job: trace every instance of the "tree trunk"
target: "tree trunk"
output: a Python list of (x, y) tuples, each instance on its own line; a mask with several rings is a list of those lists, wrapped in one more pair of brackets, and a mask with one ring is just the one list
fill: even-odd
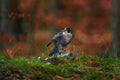
[(8, 16), (9, 10), (8, 12), (9, 8), (9, 4), (8, 6), (10, 0), (1, 0), (1, 13), (0, 17), (1, 19), (0, 32), (8, 33), (9, 31), (9, 26), (8, 28), (9, 22)]
[[(24, 25), (23, 24), (23, 19), (25, 18), (20, 18), (17, 16), (16, 15), (15, 19), (11, 19), (10, 22), (10, 27), (12, 28), (12, 32), (14, 36), (15, 36), (17, 41), (20, 41), (20, 35), (25, 36), (25, 33), (23, 29)], [(18, 8), (19, 4), (19, 0), (10, 0), (15, 2), (14, 3), (17, 5), (11, 6), (10, 11), (11, 9), (10, 14), (12, 12), (18, 15), (22, 13)]]
[(120, 0), (113, 0), (112, 3), (113, 8), (112, 6), (113, 10), (112, 8), (112, 21), (111, 25), (112, 33), (112, 40), (109, 52), (108, 51), (107, 57), (120, 57)]
[[(9, 21), (8, 16), (9, 10), (8, 12), (9, 8), (9, 4), (8, 6), (10, 0), (0, 0), (0, 36), (2, 39), (3, 34), (9, 34), (10, 33), (8, 25), (9, 25)], [(1, 40), (0, 42), (0, 52), (2, 53), (3, 44), (4, 44)]]

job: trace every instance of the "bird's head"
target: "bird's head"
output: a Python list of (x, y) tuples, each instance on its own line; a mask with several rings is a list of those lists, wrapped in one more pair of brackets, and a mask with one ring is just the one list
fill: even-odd
[(66, 32), (71, 33), (71, 28), (66, 27), (65, 29), (64, 27), (64, 31), (68, 31)]

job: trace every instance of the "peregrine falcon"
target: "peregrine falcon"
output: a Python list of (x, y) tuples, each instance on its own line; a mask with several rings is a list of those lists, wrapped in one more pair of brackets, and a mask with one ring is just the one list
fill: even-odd
[(52, 40), (49, 42), (47, 46), (49, 46), (53, 41), (55, 44), (55, 45), (52, 51), (49, 55), (49, 56), (53, 56), (54, 55), (55, 56), (61, 53), (63, 53), (64, 55), (65, 51), (65, 50), (68, 44), (72, 41), (73, 37), (73, 34), (70, 28), (64, 28), (64, 30), (60, 31), (60, 32), (53, 36)]

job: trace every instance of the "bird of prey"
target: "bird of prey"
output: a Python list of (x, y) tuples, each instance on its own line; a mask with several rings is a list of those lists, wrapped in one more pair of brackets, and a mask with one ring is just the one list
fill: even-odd
[(68, 28), (64, 28), (64, 30), (60, 31), (60, 32), (53, 36), (52, 40), (49, 42), (47, 46), (49, 46), (53, 41), (55, 44), (55, 45), (52, 51), (49, 55), (50, 56), (56, 55), (55, 56), (61, 53), (63, 53), (64, 55), (65, 51), (65, 50), (68, 44), (72, 41), (73, 37), (73, 34), (70, 28), (66, 27)]

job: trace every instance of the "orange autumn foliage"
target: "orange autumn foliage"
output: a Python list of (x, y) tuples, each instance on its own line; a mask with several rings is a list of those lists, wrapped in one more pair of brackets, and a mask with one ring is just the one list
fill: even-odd
[[(56, 0), (54, 2), (47, 0), (19, 0), (19, 2), (17, 6), (18, 10), (22, 13), (15, 13), (17, 14), (10, 13), (9, 15), (10, 19), (19, 18), (23, 18), (25, 22), (23, 23), (27, 24), (27, 28), (29, 28), (31, 24), (31, 21), (33, 21), (32, 26), (35, 37), (36, 43), (40, 43), (44, 42), (45, 43), (49, 41), (50, 35), (51, 34), (45, 33), (43, 30), (43, 33), (41, 33), (41, 28), (56, 28), (60, 30), (67, 26), (71, 27), (75, 35), (75, 37), (71, 44), (76, 46), (80, 46), (78, 47), (78, 51), (81, 49), (85, 52), (87, 52), (94, 55), (99, 52), (100, 53), (105, 53), (108, 49), (109, 46), (111, 42), (110, 27), (111, 19), (112, 1), (112, 0), (71, 0), (59, 0), (59, 2)], [(17, 4), (13, 1), (15, 0), (11, 0), (10, 6), (11, 4), (13, 9), (16, 5)], [(39, 34), (45, 34), (46, 37), (42, 37), (44, 36)], [(74, 52), (76, 53), (80, 53), (80, 52)], [(35, 32), (35, 31), (39, 31), (39, 32)], [(38, 34), (40, 36), (38, 38)], [(19, 38), (23, 38), (22, 36)], [(52, 33), (51, 37), (53, 35)], [(39, 33), (37, 34), (35, 33)], [(36, 34), (37, 36), (36, 38)], [(4, 39), (3, 41), (5, 41)], [(26, 26), (25, 27), (26, 29)]]

